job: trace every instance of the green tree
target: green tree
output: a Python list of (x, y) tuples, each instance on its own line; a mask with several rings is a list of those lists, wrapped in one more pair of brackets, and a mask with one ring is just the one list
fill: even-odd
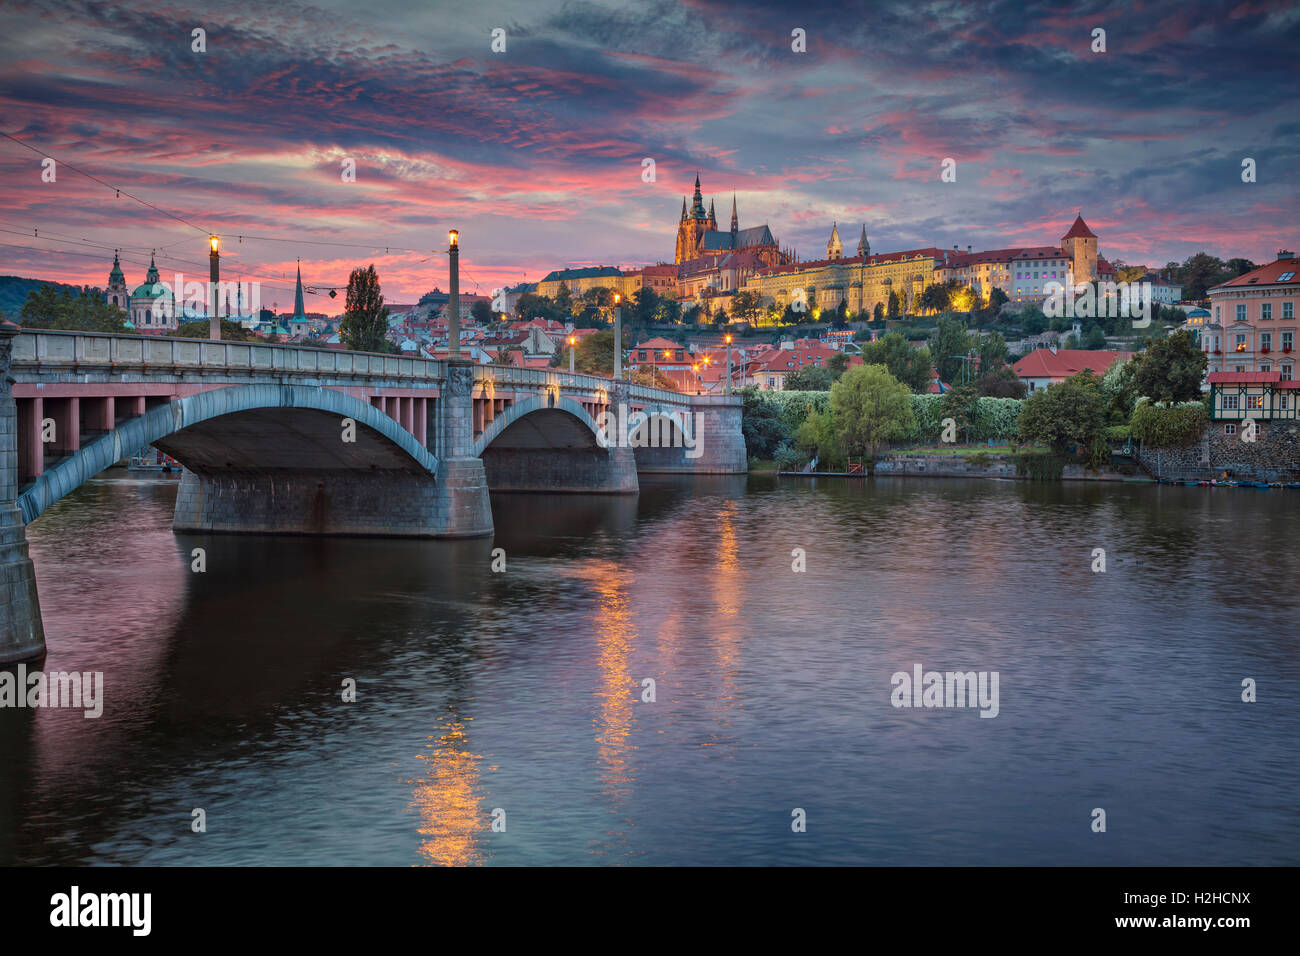
[(470, 313), (478, 325), (486, 326), (493, 321), (493, 315), (490, 304), (485, 301), (479, 300), (474, 303), (470, 309)]
[(1035, 305), (1030, 305), (1023, 308), (1020, 314), (1020, 327), (1023, 334), (1027, 336), (1035, 336), (1047, 331), (1049, 324), (1048, 320), (1042, 309)]
[(1086, 369), (1071, 378), (1031, 394), (1024, 402), (1019, 421), (1019, 433), (1023, 440), (1046, 444), (1059, 454), (1064, 454), (1072, 444), (1085, 455), (1089, 452), (1095, 439), (1099, 439), (1105, 420), (1105, 401), (1097, 378)]
[[(211, 322), (207, 319), (183, 323), (175, 330), (166, 334), (170, 337), (201, 339), (209, 339)], [(259, 337), (241, 323), (222, 318), (221, 323), (221, 337), (223, 341), (260, 341)]]
[(992, 372), (1006, 363), (1009, 353), (1005, 338), (998, 331), (979, 337), (976, 347), (978, 358), (978, 373), (982, 376), (988, 372)]
[(827, 391), (832, 387), (833, 375), (828, 368), (817, 366), (809, 366), (797, 370), (786, 375), (783, 387), (784, 391)]
[(101, 290), (87, 286), (79, 288), (75, 297), (69, 288), (44, 285), (29, 292), (19, 316), (20, 324), (28, 328), (95, 332), (120, 333), (126, 331), (126, 313), (118, 307), (105, 302)]
[(930, 336), (928, 342), (933, 364), (939, 373), (941, 380), (947, 383), (954, 383), (960, 381), (964, 356), (972, 349), (973, 343), (962, 323), (954, 319), (941, 318), (938, 322), (935, 330)]
[(753, 292), (741, 290), (732, 297), (732, 313), (735, 318), (750, 324), (756, 324), (757, 318), (763, 308), (762, 298)]
[(873, 317), (873, 321), (877, 323), (883, 323), (885, 319), (885, 307), (884, 303), (877, 301), (872, 311)]
[(1002, 288), (994, 287), (990, 294), (988, 308), (993, 316), (997, 316), (1001, 311), (1003, 306), (1010, 301), (1006, 292)]
[(971, 431), (975, 422), (980, 394), (977, 388), (972, 385), (953, 387), (940, 398), (940, 418), (952, 418), (962, 441), (969, 441)]
[(554, 299), (554, 306), (562, 315), (567, 316), (573, 313), (573, 298), (569, 289), (567, 283), (561, 282), (556, 292)]
[(1091, 324), (1085, 332), (1082, 343), (1082, 348), (1090, 350), (1104, 350), (1106, 347), (1106, 342), (1105, 335), (1099, 325)]
[(654, 316), (655, 321), (660, 324), (679, 324), (682, 320), (682, 312), (680, 304), (673, 298), (661, 298)]
[(339, 329), (341, 339), (348, 348), (355, 351), (386, 352), (386, 338), (389, 310), (385, 307), (379, 279), (372, 263), (364, 269), (354, 269), (350, 275), (346, 295), (346, 305)]
[(896, 290), (891, 290), (888, 297), (886, 315), (888, 319), (897, 319), (902, 313), (902, 298)]
[(949, 308), (950, 298), (950, 293), (945, 284), (931, 283), (923, 291), (920, 297), (919, 304), (920, 308), (932, 312), (943, 312)]
[(987, 397), (1024, 399), (1028, 387), (1016, 374), (1011, 366), (1003, 364), (982, 373), (976, 385), (980, 395)]
[(838, 380), (849, 367), (850, 357), (847, 353), (841, 352), (837, 352), (827, 360), (827, 368), (830, 372), (833, 380)]
[(904, 384), (915, 393), (926, 393), (932, 380), (932, 355), (927, 347), (916, 348), (899, 332), (891, 331), (873, 342), (864, 343), (860, 349), (865, 364), (884, 365), (893, 377)]
[(661, 300), (659, 295), (649, 286), (644, 286), (636, 290), (631, 297), (636, 318), (640, 323), (647, 324), (653, 321), (660, 306)]
[[(575, 371), (584, 373), (611, 377), (613, 373), (614, 343), (613, 329), (604, 329), (582, 337), (576, 346), (574, 355)], [(563, 367), (567, 368), (567, 348)]]
[(840, 448), (848, 456), (868, 456), (874, 460), (890, 441), (903, 437), (915, 424), (910, 393), (906, 385), (896, 380), (884, 365), (862, 365), (849, 370), (831, 387), (830, 406), (830, 420)]
[(1147, 348), (1134, 358), (1133, 389), (1136, 395), (1145, 396), (1156, 402), (1177, 403), (1198, 400), (1201, 396), (1201, 385), (1207, 365), (1207, 355), (1195, 345), (1190, 333), (1184, 330), (1168, 336), (1148, 341)]

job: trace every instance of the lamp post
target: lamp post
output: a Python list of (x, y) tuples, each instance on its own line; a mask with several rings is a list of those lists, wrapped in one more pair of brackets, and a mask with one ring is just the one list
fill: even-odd
[(622, 376), (621, 322), (621, 309), (619, 305), (621, 298), (620, 293), (614, 293), (614, 320), (613, 324), (614, 338), (614, 371), (613, 378), (618, 381)]
[(574, 350), (576, 342), (576, 335), (571, 335), (568, 337), (569, 351), (569, 370), (572, 375), (575, 371), (575, 365)]
[(692, 364), (692, 368), (695, 378), (696, 389), (695, 394), (699, 395), (699, 363)]
[(732, 384), (732, 359), (731, 348), (732, 336), (728, 333), (724, 338), (727, 351), (727, 364), (725, 394), (730, 395)]
[(459, 289), (458, 244), (458, 230), (449, 230), (449, 359), (455, 361), (460, 359)]
[(218, 312), (219, 260), (219, 237), (215, 235), (210, 235), (210, 269), (209, 300), (209, 317), (210, 321), (209, 336), (211, 340), (221, 340), (221, 322)]

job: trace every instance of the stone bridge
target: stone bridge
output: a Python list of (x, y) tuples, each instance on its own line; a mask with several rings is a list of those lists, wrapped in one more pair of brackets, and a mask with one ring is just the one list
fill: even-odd
[(0, 664), (40, 657), (45, 649), (34, 574), (27, 550), (24, 527), (89, 478), (150, 444), (184, 465), (173, 525), (183, 531), (441, 537), (486, 536), (494, 531), (488, 490), (636, 494), (639, 472), (735, 474), (747, 470), (738, 395), (691, 396), (588, 375), (295, 346), (143, 336), (24, 330), (5, 322), (0, 325)]

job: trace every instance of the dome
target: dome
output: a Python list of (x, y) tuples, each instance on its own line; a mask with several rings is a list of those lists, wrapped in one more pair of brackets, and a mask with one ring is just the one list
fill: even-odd
[(131, 293), (132, 300), (141, 299), (155, 299), (173, 300), (173, 294), (169, 287), (157, 281), (156, 283), (146, 283), (139, 286)]

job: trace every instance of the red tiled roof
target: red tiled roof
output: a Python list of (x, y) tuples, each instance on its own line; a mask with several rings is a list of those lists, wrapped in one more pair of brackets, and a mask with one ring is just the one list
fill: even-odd
[(656, 337), (646, 341), (637, 344), (632, 348), (639, 349), (649, 349), (662, 350), (666, 349), (675, 350), (679, 350), (685, 347), (661, 337)]
[(1090, 369), (1095, 375), (1101, 375), (1116, 361), (1126, 362), (1132, 358), (1133, 352), (1071, 349), (1059, 349), (1054, 353), (1049, 349), (1036, 349), (1013, 366), (1016, 375), (1022, 378), (1068, 378), (1086, 369)]
[[(1212, 293), (1220, 289), (1276, 284), (1300, 284), (1300, 280), (1296, 280), (1294, 273), (1300, 273), (1300, 258), (1288, 257), (1260, 267), (1212, 288), (1208, 292)], [(1282, 281), (1279, 276), (1292, 272), (1292, 277)]]
[(1082, 218), (1080, 213), (1069, 230), (1062, 238), (1097, 238), (1095, 234), (1090, 230)]

